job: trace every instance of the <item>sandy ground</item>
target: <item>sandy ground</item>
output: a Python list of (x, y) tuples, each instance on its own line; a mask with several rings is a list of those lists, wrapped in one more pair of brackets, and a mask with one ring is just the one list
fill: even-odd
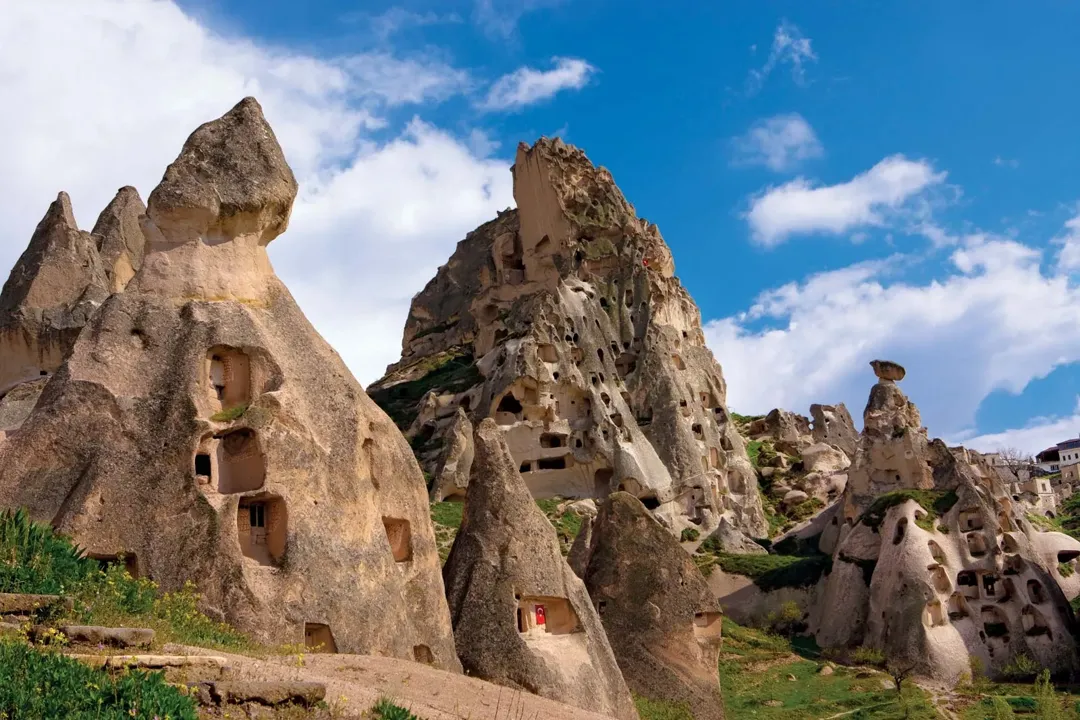
[(163, 652), (193, 655), (214, 655), (228, 658), (231, 669), (229, 678), (241, 680), (299, 680), (325, 683), (327, 689), (326, 702), (341, 709), (348, 717), (358, 717), (384, 696), (426, 720), (611, 720), (607, 716), (585, 711), (524, 692), (503, 687), (472, 678), (435, 669), (425, 665), (387, 657), (338, 654), (316, 654), (273, 656), (261, 659), (183, 646), (166, 646)]

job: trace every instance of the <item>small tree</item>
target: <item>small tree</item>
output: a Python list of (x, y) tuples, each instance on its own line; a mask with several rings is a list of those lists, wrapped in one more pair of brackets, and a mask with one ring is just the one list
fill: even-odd
[(1060, 699), (1057, 695), (1051, 682), (1049, 670), (1043, 669), (1036, 680), (1033, 694), (1037, 704), (1037, 710), (1035, 716), (1038, 720), (1064, 720), (1065, 716)]
[(1004, 466), (1017, 475), (1021, 469), (1026, 469), (1035, 464), (1035, 460), (1033, 456), (1022, 451), (1014, 447), (1002, 447), (997, 450), (1000, 465)]
[(1005, 698), (998, 696), (994, 696), (991, 698), (993, 714), (993, 720), (1009, 720), (1015, 717), (1013, 710)]

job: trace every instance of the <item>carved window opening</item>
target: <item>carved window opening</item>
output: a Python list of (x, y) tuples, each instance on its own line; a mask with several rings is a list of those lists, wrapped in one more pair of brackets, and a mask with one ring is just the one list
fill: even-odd
[(320, 623), (305, 623), (305, 644), (310, 653), (336, 653), (338, 652), (335, 640), (332, 631), (328, 625)]
[(243, 498), (238, 506), (237, 526), (242, 554), (264, 565), (271, 565), (280, 561), (284, 554), (287, 534), (287, 509), (284, 501), (281, 497), (268, 495), (255, 499)]
[(566, 598), (542, 596), (518, 596), (516, 612), (518, 632), (525, 635), (538, 634), (564, 635), (583, 631), (576, 613)]
[(927, 603), (926, 608), (926, 613), (924, 619), (924, 623), (928, 626), (941, 626), (946, 624), (946, 617), (940, 600), (934, 599)]
[(566, 446), (566, 436), (561, 434), (551, 433), (544, 433), (540, 435), (540, 448), (558, 448)]
[(964, 596), (957, 592), (952, 594), (949, 601), (948, 614), (950, 619), (955, 620), (969, 616), (967, 604)]
[(429, 646), (422, 644), (413, 646), (413, 654), (415, 662), (428, 665), (433, 665), (435, 661), (433, 654)]
[(537, 466), (538, 470), (556, 470), (565, 469), (567, 466), (566, 456), (562, 457), (554, 458), (542, 458), (537, 461)]
[(722, 613), (715, 611), (707, 611), (695, 613), (693, 623), (693, 630), (695, 638), (700, 641), (719, 641), (722, 636)]
[(1046, 601), (1046, 595), (1039, 580), (1032, 579), (1027, 580), (1027, 592), (1032, 604), (1040, 604)]
[(894, 531), (893, 544), (896, 545), (900, 543), (904, 538), (908, 522), (908, 518), (904, 517), (899, 520)]
[(207, 453), (197, 453), (195, 457), (194, 466), (195, 475), (207, 478), (212, 477), (212, 467), (211, 456)]
[(967, 544), (969, 552), (972, 557), (980, 557), (986, 555), (987, 549), (985, 539), (981, 533), (977, 532), (971, 532), (966, 535)]
[(614, 474), (612, 469), (606, 468), (602, 468), (595, 471), (594, 476), (594, 497), (600, 499), (607, 497), (610, 493), (611, 482)]
[(217, 446), (218, 472), (218, 492), (225, 494), (255, 491), (263, 487), (266, 475), (265, 457), (260, 448), (256, 434), (253, 430), (246, 428), (220, 436)]
[(684, 370), (686, 366), (680, 355), (676, 354), (671, 355), (672, 361), (676, 369), (680, 370)]
[(394, 560), (398, 563), (408, 562), (412, 560), (413, 554), (411, 531), (409, 520), (389, 517), (382, 517), (384, 527)]
[(234, 348), (220, 347), (209, 350), (207, 357), (207, 382), (212, 407), (215, 411), (233, 408), (250, 403), (251, 383), (251, 374), (250, 361), (246, 353)]
[(959, 516), (959, 523), (962, 531), (967, 532), (967, 531), (980, 530), (983, 528), (983, 519), (978, 509), (970, 509), (960, 511)]

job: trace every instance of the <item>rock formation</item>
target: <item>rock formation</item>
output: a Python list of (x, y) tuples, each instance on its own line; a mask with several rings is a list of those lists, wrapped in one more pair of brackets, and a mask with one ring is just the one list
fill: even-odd
[(895, 384), (905, 373), (896, 363), (873, 362), (879, 381), (873, 388), (864, 414), (864, 423), (841, 512), (834, 512), (817, 545), (832, 556), (831, 571), (820, 581), (810, 625), (822, 647), (870, 646), (884, 651), (888, 664), (954, 684), (969, 669), (972, 656), (993, 676), (1023, 656), (1057, 673), (1077, 670), (1077, 657), (1069, 599), (1080, 593), (1080, 586), (1065, 581), (1080, 554), (1080, 542), (1059, 533), (1041, 532), (1029, 522), (996, 473), (976, 454), (960, 448), (949, 449), (939, 440), (928, 441), (916, 407)]
[(462, 523), (443, 571), (458, 653), (467, 674), (617, 718), (638, 718), (634, 704), (583, 582), (572, 572), (562, 556), (555, 530), (533, 501), (499, 428), (491, 418), (481, 421), (475, 432), (475, 454)]
[(70, 306), (101, 288), (104, 277), (121, 284), (128, 267), (140, 266), (121, 293), (113, 294), (92, 317), (21, 427), (0, 448), (0, 506), (19, 506), (71, 536), (94, 557), (128, 556), (136, 573), (150, 576), (167, 590), (196, 581), (205, 610), (269, 643), (306, 642), (314, 648), (396, 656), (458, 669), (422, 474), (407, 444), (386, 415), (365, 394), (333, 349), (315, 332), (271, 267), (265, 246), (286, 229), (298, 185), (257, 102), (248, 97), (222, 117), (196, 129), (151, 195), (140, 227), (148, 245), (140, 265), (132, 216), (140, 209), (135, 194), (123, 190), (100, 225), (102, 252), (112, 259), (103, 271), (90, 236), (75, 230), (65, 195), (52, 207), (30, 246), (39, 256), (63, 246), (79, 260), (65, 261), (46, 286), (40, 271), (27, 291), (27, 254), (6, 287), (33, 306)]
[(490, 416), (499, 424), (532, 494), (536, 497), (603, 497), (610, 491), (625, 490), (640, 498), (674, 534), (690, 526), (710, 531), (725, 514), (743, 531), (760, 537), (766, 527), (752, 467), (725, 406), (726, 389), (721, 370), (705, 343), (698, 310), (675, 276), (672, 257), (657, 228), (637, 216), (605, 169), (592, 166), (582, 151), (555, 140), (541, 139), (531, 147), (520, 145), (513, 171), (517, 209), (506, 211), (468, 235), (432, 281), (414, 298), (404, 334), (402, 358), (369, 391), (411, 436), (422, 465), (432, 474), (434, 499), (460, 495), (460, 464), (448, 478), (442, 451), (460, 408), (475, 422)]
[(687, 704), (696, 720), (720, 720), (724, 715), (717, 668), (721, 638), (721, 615), (719, 607), (696, 565), (675, 539), (646, 510), (639, 500), (624, 492), (613, 493), (601, 507), (593, 531), (585, 579), (589, 594), (596, 606), (626, 682), (637, 695)]
[(121, 292), (141, 266), (145, 251), (145, 237), (142, 232), (141, 219), (147, 210), (135, 188), (127, 186), (120, 189), (115, 197), (100, 215), (91, 233), (102, 262), (112, 292)]

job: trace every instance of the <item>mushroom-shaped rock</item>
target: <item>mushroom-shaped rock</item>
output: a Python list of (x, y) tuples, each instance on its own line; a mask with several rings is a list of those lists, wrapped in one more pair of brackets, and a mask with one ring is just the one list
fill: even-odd
[(592, 548), (585, 578), (590, 595), (600, 610), (601, 619), (627, 683), (635, 693), (649, 698), (687, 704), (696, 720), (717, 720), (724, 717), (717, 671), (721, 634), (721, 609), (693, 560), (637, 499), (625, 492), (615, 492), (604, 503), (593, 526)]
[[(179, 157), (167, 169), (163, 179), (149, 196), (143, 228), (149, 247), (141, 270), (133, 281), (140, 292), (157, 294), (177, 299), (238, 300), (255, 306), (268, 303), (273, 271), (264, 247), (286, 229), (298, 186), (258, 102), (247, 97), (222, 117), (199, 127), (186, 141)], [(184, 267), (185, 273), (177, 273), (176, 266)]]
[(70, 350), (82, 328), (109, 294), (108, 284), (99, 254), (90, 235), (77, 227), (68, 194), (61, 192), (38, 224), (28, 246), (14, 266), (0, 293), (0, 395), (19, 383), (35, 380), (56, 370)]
[(141, 226), (141, 218), (146, 212), (146, 208), (134, 187), (126, 186), (119, 189), (114, 198), (100, 215), (91, 233), (101, 258), (112, 292), (121, 292), (140, 267), (145, 253), (145, 238)]
[(870, 362), (876, 376), (881, 380), (894, 382), (902, 380), (905, 376), (906, 372), (903, 366), (891, 361), (885, 360), (874, 360)]
[(502, 434), (492, 419), (484, 419), (474, 433), (475, 453), (461, 527), (443, 571), (458, 653), (466, 673), (509, 687), (518, 688), (564, 703), (622, 719), (638, 717), (633, 702), (583, 582), (571, 570), (561, 554), (557, 534), (531, 497)]
[[(207, 255), (153, 242), (136, 276), (96, 312), (21, 427), (0, 446), (0, 507), (25, 507), (33, 519), (50, 523), (95, 557), (126, 556), (134, 573), (151, 576), (167, 592), (196, 582), (204, 610), (270, 644), (307, 642), (313, 648), (426, 660), (441, 668), (458, 669), (424, 480), (405, 439), (386, 415), (371, 402), (335, 351), (320, 337), (267, 264), (265, 272), (243, 264), (217, 266), (231, 257), (218, 252), (244, 240), (204, 237), (182, 247), (203, 247)], [(284, 163), (253, 101), (245, 103), (223, 120), (203, 126), (193, 139), (209, 133), (213, 142), (189, 141), (157, 198), (158, 217), (179, 223), (187, 208), (200, 218), (194, 198), (204, 198), (220, 212), (281, 219), (289, 184), (273, 177), (292, 177), (284, 165), (269, 176), (249, 155)], [(216, 272), (231, 274), (236, 286), (261, 288), (261, 303), (162, 291)], [(43, 227), (78, 241), (63, 198)]]

